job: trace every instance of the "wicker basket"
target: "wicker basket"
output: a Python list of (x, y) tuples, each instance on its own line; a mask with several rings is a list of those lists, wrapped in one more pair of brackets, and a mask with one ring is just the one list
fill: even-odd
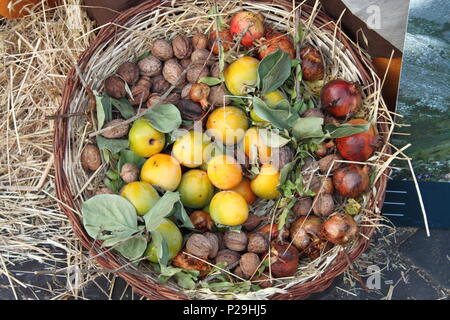
[[(118, 16), (114, 23), (102, 28), (94, 42), (81, 56), (77, 66), (67, 76), (59, 115), (86, 113), (85, 117), (73, 116), (61, 116), (56, 122), (54, 138), (55, 167), (56, 171), (56, 191), (61, 209), (68, 217), (81, 244), (91, 253), (100, 267), (110, 270), (120, 270), (116, 273), (123, 278), (139, 293), (150, 299), (186, 299), (194, 297), (180, 290), (175, 285), (161, 285), (156, 281), (142, 273), (123, 267), (128, 262), (118, 255), (101, 247), (101, 243), (90, 238), (85, 231), (81, 222), (80, 206), (83, 200), (88, 199), (92, 194), (88, 187), (100, 179), (102, 173), (93, 178), (88, 175), (82, 170), (79, 158), (80, 149), (88, 142), (88, 134), (94, 130), (88, 111), (92, 95), (86, 88), (101, 91), (104, 79), (115, 70), (118, 64), (137, 56), (146, 50), (150, 42), (159, 36), (172, 38), (174, 34), (209, 30), (200, 30), (199, 21), (207, 18), (202, 8), (207, 5), (207, 1), (174, 1), (162, 3), (156, 0), (152, 0), (129, 10)], [(310, 31), (307, 35), (308, 41), (321, 50), (326, 61), (328, 78), (344, 77), (363, 84), (364, 100), (369, 104), (378, 106), (369, 112), (373, 120), (377, 119), (379, 131), (387, 142), (391, 129), (392, 120), (380, 96), (380, 82), (374, 71), (369, 58), (352, 42), (340, 30), (330, 17), (304, 4), (301, 9), (301, 17)], [(330, 286), (336, 276), (344, 272), (355, 259), (367, 248), (375, 228), (365, 223), (360, 229), (361, 236), (346, 252), (342, 251), (337, 254), (332, 263), (321, 272), (307, 281), (285, 285), (283, 292), (270, 295), (270, 299), (303, 299), (314, 293), (323, 291)], [(236, 2), (218, 1), (219, 9), (226, 7), (224, 12), (230, 13), (241, 8), (251, 10), (258, 8), (276, 28), (294, 30), (293, 21), (288, 17), (292, 16), (292, 1), (252, 2), (248, 1)], [(368, 198), (365, 213), (368, 219), (379, 217), (384, 198), (387, 179), (387, 166), (383, 165), (390, 152), (389, 144), (385, 144), (374, 164), (381, 168)]]

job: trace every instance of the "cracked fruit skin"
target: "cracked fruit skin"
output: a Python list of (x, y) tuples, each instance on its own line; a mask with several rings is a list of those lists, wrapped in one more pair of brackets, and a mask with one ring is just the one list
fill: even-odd
[(210, 211), (211, 217), (215, 223), (231, 226), (235, 226), (239, 225), (243, 223), (247, 220), (248, 216), (248, 205), (245, 199), (238, 193), (234, 191), (222, 191), (213, 196), (210, 205)]
[(162, 151), (165, 145), (165, 135), (153, 128), (147, 120), (143, 119), (139, 119), (134, 122), (132, 127), (129, 132), (128, 136), (130, 144), (130, 149), (139, 156), (147, 158)]
[(279, 181), (280, 174), (276, 168), (270, 164), (264, 164), (261, 168), (259, 173), (251, 182), (251, 188), (254, 193), (259, 197), (266, 199), (274, 199), (279, 198), (280, 194), (277, 188)]
[[(167, 242), (169, 256), (169, 260), (173, 259), (178, 253), (181, 250), (183, 242), (183, 237), (179, 229), (174, 222), (166, 218), (164, 218), (161, 223), (156, 229), (156, 231), (160, 232), (163, 238)], [(147, 247), (146, 251), (144, 255), (149, 261), (157, 263), (158, 261), (157, 247), (152, 240)]]
[(259, 64), (259, 60), (255, 58), (247, 56), (245, 56), (238, 59), (228, 66), (224, 73), (225, 81), (226, 86), (232, 95), (241, 96), (245, 96), (247, 93), (247, 88), (256, 86), (258, 78), (257, 72)]
[(243, 138), (248, 126), (248, 122), (246, 114), (244, 111), (236, 107), (229, 106), (226, 106), (215, 109), (208, 118), (206, 126), (207, 126), (208, 132), (214, 139), (219, 141), (226, 145), (233, 145), (239, 142)]
[(253, 47), (253, 41), (261, 38), (264, 34), (264, 20), (263, 16), (258, 13), (254, 13), (249, 11), (240, 11), (233, 15), (230, 21), (230, 33), (234, 36), (238, 37), (246, 31), (245, 35), (241, 38), (241, 44), (246, 47)]
[(176, 140), (173, 146), (172, 155), (184, 166), (190, 168), (194, 168), (198, 167), (202, 165), (204, 161), (204, 156), (205, 150), (207, 150), (210, 143), (209, 138), (201, 132), (189, 131), (188, 133), (181, 137)]
[(258, 127), (252, 127), (246, 131), (243, 141), (243, 145), (244, 151), (247, 156), (250, 160), (251, 164), (255, 158), (257, 152), (258, 159), (262, 164), (270, 162), (271, 158), (271, 148), (266, 145), (263, 140), (259, 135)]
[(218, 188), (224, 190), (232, 189), (238, 185), (241, 182), (243, 174), (242, 173), (242, 169), (240, 165), (233, 157), (226, 155), (219, 155), (214, 157), (208, 162), (207, 173), (210, 180), (213, 185)]
[(203, 170), (193, 169), (183, 174), (178, 190), (182, 202), (184, 206), (190, 208), (199, 209), (204, 207), (208, 205), (214, 193), (214, 188), (208, 177), (207, 172)]
[(141, 170), (141, 180), (147, 182), (164, 190), (171, 191), (176, 190), (181, 180), (181, 167), (178, 161), (170, 155), (160, 153), (154, 155), (147, 159), (143, 166)]
[(138, 215), (145, 215), (156, 203), (160, 198), (157, 192), (152, 185), (146, 182), (140, 181), (136, 181), (131, 183), (126, 184), (121, 190), (120, 195), (125, 198), (133, 204), (136, 209)]
[(239, 184), (234, 188), (230, 191), (234, 191), (240, 194), (247, 202), (250, 206), (256, 199), (256, 196), (251, 189), (250, 182), (250, 180), (246, 178), (243, 178)]

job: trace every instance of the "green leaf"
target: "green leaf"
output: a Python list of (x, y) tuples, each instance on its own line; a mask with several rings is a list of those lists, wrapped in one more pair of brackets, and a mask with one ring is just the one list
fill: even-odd
[(110, 151), (113, 154), (118, 154), (120, 151), (129, 147), (129, 141), (124, 139), (108, 139), (98, 135), (97, 137), (96, 135), (97, 144), (100, 150), (106, 149)]
[(291, 172), (295, 169), (295, 166), (297, 161), (295, 160), (293, 161), (288, 163), (281, 169), (280, 174), (279, 182), (279, 186), (283, 185), (286, 181), (289, 174)]
[(95, 96), (96, 104), (96, 112), (98, 129), (101, 129), (105, 123), (106, 117), (105, 109), (103, 103), (103, 96), (101, 95), (97, 95)]
[(169, 256), (168, 244), (162, 235), (159, 231), (153, 230), (152, 232), (151, 230), (152, 240), (152, 244), (156, 249), (156, 254), (159, 262), (162, 266), (166, 266), (168, 264)]
[(370, 127), (370, 123), (364, 124), (355, 125), (347, 124), (343, 124), (339, 126), (329, 123), (324, 126), (324, 131), (329, 132), (331, 138), (340, 138), (353, 135), (359, 133), (366, 132), (368, 131)]
[(118, 162), (118, 172), (120, 172), (122, 167), (125, 163), (132, 163), (136, 165), (139, 169), (142, 167), (146, 160), (146, 158), (141, 157), (136, 154), (132, 151), (127, 149), (120, 151), (120, 154)]
[(123, 184), (123, 181), (120, 179), (116, 180), (112, 180), (108, 178), (105, 178), (103, 181), (106, 186), (107, 187), (112, 191), (115, 193), (118, 193), (121, 188)]
[(182, 120), (180, 112), (176, 106), (172, 104), (163, 104), (152, 107), (145, 115), (145, 118), (147, 118), (155, 129), (161, 132), (166, 133), (170, 132), (178, 128), (182, 122)]
[(278, 220), (278, 231), (281, 231), (286, 224), (286, 221), (289, 213), (291, 209), (294, 205), (296, 203), (296, 199), (291, 199), (287, 206), (284, 208)]
[(218, 78), (212, 77), (204, 77), (200, 79), (199, 78), (198, 83), (203, 83), (208, 85), (209, 86), (214, 86), (219, 84), (222, 83), (222, 80)]
[(87, 232), (92, 238), (100, 240), (109, 240), (112, 244), (114, 239), (118, 241), (125, 240), (140, 231), (137, 225), (137, 215), (135, 207), (126, 199), (118, 195), (103, 194), (94, 196), (83, 203), (81, 209), (83, 216), (83, 224)]
[(122, 98), (119, 100), (112, 98), (111, 99), (111, 104), (119, 111), (121, 115), (124, 119), (128, 119), (134, 116), (135, 114), (135, 110), (131, 104), (126, 98)]
[(259, 132), (259, 136), (267, 146), (274, 148), (280, 148), (284, 146), (289, 143), (290, 139), (287, 139), (279, 135), (272, 130), (264, 129), (259, 129), (258, 132)]
[(180, 200), (179, 202), (175, 203), (173, 211), (173, 215), (181, 225), (181, 227), (183, 227), (193, 229), (195, 228), (184, 207), (181, 202)]
[(323, 118), (315, 117), (308, 117), (306, 118), (300, 118), (294, 123), (292, 131), (293, 134), (296, 139), (319, 138), (323, 137), (324, 133), (322, 127), (324, 120)]
[(143, 59), (149, 56), (150, 56), (150, 52), (148, 51), (146, 51), (135, 59), (134, 63), (137, 63)]
[(141, 236), (131, 238), (127, 240), (123, 243), (115, 247), (115, 251), (116, 250), (120, 253), (126, 258), (132, 261), (136, 260), (142, 257), (145, 251), (147, 246), (147, 242), (145, 237), (144, 235), (140, 235)]
[(267, 106), (264, 101), (257, 97), (253, 97), (253, 107), (257, 115), (261, 118), (270, 122), (274, 126), (281, 129), (286, 129), (290, 128), (289, 122), (293, 120), (299, 118), (297, 114), (293, 114), (285, 110), (281, 110), (273, 109)]
[(192, 290), (195, 289), (196, 285), (196, 283), (192, 277), (192, 276), (184, 272), (179, 272), (174, 275), (178, 285), (183, 288), (186, 289)]
[(294, 43), (297, 44), (303, 41), (304, 37), (304, 32), (303, 27), (301, 22), (299, 22), (298, 29), (296, 33), (295, 32)]
[(259, 64), (258, 69), (259, 88), (263, 93), (271, 92), (277, 89), (282, 86), (285, 81), (289, 78), (291, 70), (291, 60), (287, 52), (277, 49), (278, 50), (266, 56)]
[(174, 206), (180, 199), (179, 193), (175, 192), (167, 191), (156, 203), (150, 210), (150, 211), (143, 216), (147, 230), (150, 232), (155, 230), (160, 224), (165, 217), (171, 214)]

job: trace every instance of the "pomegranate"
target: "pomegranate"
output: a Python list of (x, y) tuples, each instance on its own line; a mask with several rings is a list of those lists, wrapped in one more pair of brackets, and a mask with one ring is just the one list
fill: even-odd
[(234, 14), (230, 22), (230, 29), (231, 35), (239, 37), (245, 32), (245, 33), (241, 40), (241, 44), (246, 47), (253, 47), (253, 41), (261, 38), (264, 34), (264, 29), (263, 18), (260, 14), (247, 11), (240, 11)]
[(358, 234), (358, 227), (356, 222), (351, 215), (338, 213), (331, 216), (324, 222), (322, 227), (321, 234), (330, 242), (337, 244), (344, 244), (356, 238)]
[(273, 241), (271, 247), (271, 256), (270, 254), (271, 262), (271, 269), (272, 275), (279, 278), (293, 276), (297, 269), (299, 262), (299, 252), (295, 247), (288, 244), (287, 243), (283, 244)]
[(189, 92), (189, 96), (192, 101), (197, 102), (201, 105), (201, 107), (205, 110), (208, 104), (207, 98), (208, 98), (210, 91), (210, 90), (209, 86), (203, 83), (197, 83), (193, 84)]
[[(336, 139), (337, 148), (342, 157), (348, 160), (353, 161), (358, 161), (363, 162), (369, 159), (373, 155), (376, 148), (380, 146), (380, 136), (376, 135), (375, 128), (372, 124), (368, 131), (355, 134), (349, 136)], [(354, 119), (347, 122), (347, 124), (354, 125), (367, 124), (368, 121), (361, 119)]]
[(369, 189), (370, 179), (368, 173), (368, 167), (363, 167), (359, 165), (355, 164), (351, 164), (339, 168), (334, 172), (333, 177), (333, 184), (335, 188), (341, 196), (346, 197), (354, 198), (364, 193)]
[(300, 56), (302, 60), (301, 64), (303, 75), (303, 79), (307, 81), (315, 81), (320, 80), (324, 78), (324, 65), (322, 57), (318, 50), (311, 46), (307, 46), (302, 48), (300, 52)]
[(275, 34), (266, 35), (266, 40), (264, 40), (262, 44), (258, 50), (260, 60), (261, 60), (268, 55), (273, 52), (279, 49), (288, 53), (291, 59), (295, 59), (295, 50), (293, 44), (290, 39), (286, 35), (279, 33), (273, 33)]
[(321, 102), (322, 108), (331, 114), (336, 117), (345, 118), (350, 116), (360, 108), (362, 104), (362, 98), (360, 89), (357, 84), (340, 79), (339, 79), (328, 82), (322, 89), (321, 94)]
[[(231, 34), (229, 29), (224, 29), (218, 32), (219, 38), (221, 40), (221, 44), (225, 52), (231, 49), (231, 48), (233, 44), (233, 38)], [(217, 43), (217, 33), (216, 31), (212, 31), (209, 38), (209, 47), (213, 52), (216, 55), (220, 54), (219, 53), (219, 47)]]

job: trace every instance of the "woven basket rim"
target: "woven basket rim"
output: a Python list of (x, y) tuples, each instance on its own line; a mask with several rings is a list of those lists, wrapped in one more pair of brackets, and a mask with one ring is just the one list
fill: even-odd
[[(110, 251), (99, 256), (95, 248), (100, 248), (100, 242), (90, 238), (85, 231), (80, 218), (76, 213), (79, 209), (74, 200), (63, 165), (66, 148), (69, 138), (67, 127), (67, 119), (63, 117), (56, 119), (53, 143), (53, 149), (55, 156), (55, 167), (56, 195), (59, 200), (60, 209), (67, 215), (75, 234), (79, 238), (82, 245), (92, 256), (96, 256), (95, 260), (104, 269), (117, 269), (121, 266), (114, 258), (114, 254)], [(286, 293), (279, 293), (272, 295), (270, 299), (306, 299), (310, 294), (320, 292), (328, 288), (336, 277), (345, 271), (355, 259), (359, 257), (368, 247), (375, 228), (362, 227), (361, 231), (366, 237), (359, 236), (357, 245), (347, 254), (341, 252), (335, 259), (334, 263), (316, 279), (307, 282), (294, 285), (288, 288)], [(116, 25), (122, 25), (132, 17), (142, 11), (152, 10), (158, 7), (170, 6), (169, 2), (160, 2), (156, 0), (149, 0), (120, 14), (112, 24), (102, 27), (96, 38), (86, 51), (81, 55), (78, 61), (78, 67), (82, 70), (97, 48), (104, 42), (113, 37), (117, 29)], [(123, 278), (138, 293), (150, 299), (191, 299), (184, 293), (132, 274), (125, 272), (116, 273)], [(342, 30), (337, 28), (336, 37), (345, 47), (352, 56), (360, 73), (364, 85), (370, 85), (372, 64), (369, 58), (364, 55), (359, 55), (358, 50), (354, 43), (347, 40)], [(58, 111), (59, 115), (65, 114), (69, 107), (71, 97), (77, 87), (81, 86), (75, 66), (68, 75), (64, 87), (61, 105)], [(384, 199), (389, 169), (385, 169), (385, 174), (380, 177), (375, 186), (378, 191), (375, 197), (371, 197), (372, 207), (380, 209)], [(320, 10), (315, 19), (314, 23), (322, 26), (330, 31), (335, 31), (335, 27), (327, 22), (335, 21)], [(273, 1), (246, 1), (249, 2), (279, 5), (288, 10), (292, 10), (292, 2), (287, 0), (277, 0)], [(306, 19), (312, 10), (311, 6), (304, 4), (302, 8), (302, 19)], [(388, 124), (378, 123), (378, 127), (386, 129)], [(390, 147), (387, 145), (386, 152), (390, 153)]]

